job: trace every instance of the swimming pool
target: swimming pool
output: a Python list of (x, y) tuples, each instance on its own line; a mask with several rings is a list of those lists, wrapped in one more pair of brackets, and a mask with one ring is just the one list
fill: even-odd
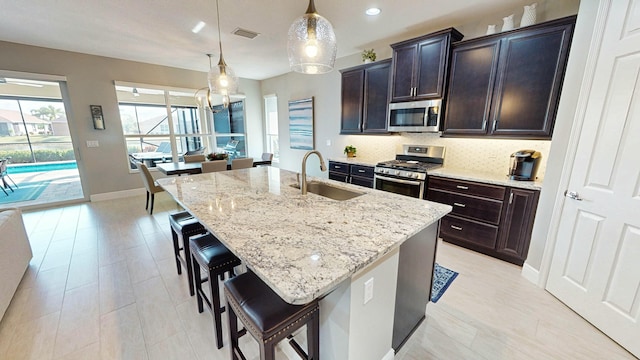
[(34, 172), (44, 172), (58, 170), (64, 170), (77, 169), (77, 165), (76, 161), (67, 161), (63, 162), (38, 163), (34, 164), (9, 164), (7, 167), (8, 174), (16, 174)]

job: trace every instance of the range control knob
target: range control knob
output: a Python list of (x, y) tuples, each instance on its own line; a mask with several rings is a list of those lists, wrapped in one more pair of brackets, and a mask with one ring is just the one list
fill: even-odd
[(396, 170), (395, 173), (395, 175), (399, 175), (400, 173), (400, 171)]

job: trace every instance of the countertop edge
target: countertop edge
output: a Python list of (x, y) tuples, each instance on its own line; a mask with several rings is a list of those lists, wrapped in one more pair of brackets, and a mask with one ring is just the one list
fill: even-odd
[(519, 181), (508, 179), (507, 175), (502, 176), (490, 173), (486, 173), (468, 170), (443, 167), (438, 169), (432, 170), (428, 172), (428, 176), (433, 176), (485, 183), (523, 189), (536, 190), (542, 190), (542, 181)]

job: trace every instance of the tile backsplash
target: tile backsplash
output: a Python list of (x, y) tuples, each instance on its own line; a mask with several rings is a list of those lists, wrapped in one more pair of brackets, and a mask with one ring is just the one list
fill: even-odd
[(443, 138), (437, 133), (401, 133), (400, 135), (382, 136), (348, 136), (348, 142), (358, 147), (358, 156), (374, 159), (380, 161), (392, 159), (396, 153), (402, 153), (402, 144), (431, 145), (446, 146), (445, 161), (445, 167), (458, 168), (500, 175), (507, 175), (510, 162), (510, 155), (514, 152), (524, 149), (531, 149), (541, 152), (542, 156), (537, 176), (539, 181), (544, 178), (546, 163), (551, 141), (534, 140), (476, 138)]

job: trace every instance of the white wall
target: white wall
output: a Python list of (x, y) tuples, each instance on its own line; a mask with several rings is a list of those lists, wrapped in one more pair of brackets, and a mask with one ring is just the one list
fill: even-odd
[[(67, 115), (72, 138), (75, 144), (79, 170), (82, 176), (85, 196), (141, 188), (142, 182), (139, 174), (130, 174), (120, 120), (114, 81), (119, 81), (184, 88), (198, 89), (207, 85), (206, 73), (63, 51), (5, 42), (0, 42), (0, 70), (66, 76), (68, 100)], [(246, 93), (247, 141), (250, 155), (260, 156), (263, 147), (262, 132), (262, 100), (258, 81), (240, 79), (240, 89)], [(94, 130), (89, 110), (89, 104), (102, 105), (107, 130)], [(86, 140), (99, 140), (100, 148), (86, 148)]]

